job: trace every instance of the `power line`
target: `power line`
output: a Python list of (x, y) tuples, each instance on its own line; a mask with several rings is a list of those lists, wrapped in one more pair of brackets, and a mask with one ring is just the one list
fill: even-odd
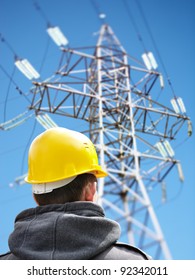
[(2, 71), (9, 79), (16, 87), (16, 89), (19, 93), (21, 95), (25, 97), (25, 99), (29, 102), (27, 103), (31, 103), (31, 102), (28, 98), (26, 94), (22, 91), (13, 78), (13, 75), (10, 76), (9, 74), (1, 64), (0, 67), (0, 68)]
[(136, 32), (138, 39), (140, 42), (145, 52), (147, 52), (147, 49), (145, 45), (144, 41), (142, 37), (139, 29), (137, 24), (136, 23), (135, 18), (134, 20), (133, 14), (132, 14), (127, 2), (127, 0), (123, 0), (123, 4), (127, 12), (129, 18)]
[[(7, 102), (12, 102), (14, 100), (21, 98), (23, 96), (15, 96), (17, 97), (8, 98)], [(2, 102), (1, 100), (0, 105), (5, 104), (5, 100), (3, 101)]]
[(23, 169), (24, 171), (24, 162), (26, 154), (28, 147), (31, 142), (33, 135), (35, 131), (37, 122), (35, 118), (34, 123), (30, 136), (28, 140), (25, 148), (24, 151), (22, 159), (21, 170), (21, 174), (25, 173), (24, 172)]
[(8, 88), (6, 94), (5, 102), (4, 107), (4, 123), (6, 120), (7, 106), (8, 99), (11, 86), (13, 78), (15, 71), (15, 66), (14, 66), (11, 76), (8, 86)]
[(158, 47), (153, 35), (150, 27), (145, 15), (142, 7), (139, 1), (140, 0), (134, 0), (138, 8), (143, 20), (149, 35), (153, 44), (155, 50), (157, 54), (163, 69), (165, 74), (170, 87), (172, 91), (174, 98), (175, 96), (175, 94), (172, 83), (169, 76), (168, 72), (166, 68), (163, 60)]
[(22, 145), (17, 147), (1, 152), (0, 151), (0, 156), (4, 156), (5, 155), (16, 151), (20, 149), (24, 148), (24, 145)]
[(39, 72), (41, 73), (46, 60), (47, 56), (50, 43), (50, 38), (48, 37), (46, 46), (42, 61), (40, 67)]
[(16, 59), (17, 55), (15, 51), (9, 42), (5, 39), (1, 33), (0, 34), (0, 39), (7, 47), (12, 53)]
[(9, 74), (1, 64), (0, 63), (0, 68), (5, 75), (9, 78), (9, 81), (10, 79), (12, 83), (17, 87), (18, 87), (17, 83), (14, 81), (13, 77), (9, 75)]
[(38, 1), (33, 1), (34, 6), (37, 11), (38, 11), (40, 15), (46, 23), (48, 25), (46, 26), (51, 26), (50, 22), (47, 16), (43, 10), (37, 2)]

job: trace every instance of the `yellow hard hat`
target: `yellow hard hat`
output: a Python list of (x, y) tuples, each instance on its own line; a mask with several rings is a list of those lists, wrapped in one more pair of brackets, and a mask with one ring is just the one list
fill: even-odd
[(98, 159), (97, 154), (95, 148), (93, 144), (88, 137), (81, 133), (60, 127), (56, 127), (47, 130), (35, 138), (31, 145), (29, 150), (28, 165), (28, 173), (26, 179), (25, 177), (26, 182), (33, 184), (40, 184), (53, 182), (74, 177), (80, 174), (87, 173), (92, 173), (98, 178), (107, 176), (107, 174), (98, 163)]

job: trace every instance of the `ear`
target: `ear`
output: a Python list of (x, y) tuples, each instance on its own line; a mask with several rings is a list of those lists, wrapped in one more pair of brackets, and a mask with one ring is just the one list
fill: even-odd
[(84, 195), (83, 193), (84, 197), (84, 200), (87, 201), (92, 201), (93, 203), (95, 192), (96, 194), (96, 184), (98, 183), (94, 182), (92, 183), (87, 183), (89, 184), (85, 187), (84, 191)]

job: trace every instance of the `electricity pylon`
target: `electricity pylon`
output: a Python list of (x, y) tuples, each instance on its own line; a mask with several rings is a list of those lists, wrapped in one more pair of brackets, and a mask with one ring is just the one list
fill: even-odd
[[(145, 65), (127, 54), (125, 50), (113, 32), (110, 26), (102, 25), (99, 34), (97, 46), (71, 49), (62, 47), (62, 55), (58, 70), (52, 77), (43, 82), (34, 82), (32, 102), (30, 108), (34, 110), (39, 114), (46, 112), (87, 121), (88, 129), (84, 133), (88, 134), (95, 145), (99, 155), (100, 164), (108, 171), (108, 177), (100, 179), (98, 188), (99, 196), (99, 203), (104, 207), (106, 214), (119, 222), (122, 230), (122, 237), (128, 239), (131, 245), (135, 245), (148, 252), (156, 259), (171, 259), (170, 253), (157, 218), (149, 195), (152, 188), (157, 185), (165, 189), (164, 180), (175, 164), (178, 168), (180, 179), (183, 179), (180, 162), (174, 158), (174, 152), (169, 142), (174, 139), (180, 129), (189, 118), (183, 113), (172, 109), (155, 101), (157, 88), (164, 87), (162, 76), (155, 68), (157, 68), (150, 53), (144, 54), (150, 65)], [(178, 99), (174, 99), (177, 109), (181, 109), (177, 103)]]

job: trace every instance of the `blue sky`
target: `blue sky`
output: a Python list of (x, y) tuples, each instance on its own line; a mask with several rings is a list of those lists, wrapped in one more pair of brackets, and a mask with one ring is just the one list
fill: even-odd
[[(29, 104), (27, 100), (16, 89), (16, 84), (22, 92), (28, 93), (32, 85), (18, 70), (14, 70), (14, 53), (21, 58), (27, 58), (41, 74), (41, 80), (49, 77), (57, 68), (60, 57), (60, 52), (58, 48), (48, 37), (46, 30), (47, 25), (46, 18), (52, 25), (58, 25), (69, 40), (70, 46), (74, 47), (95, 45), (97, 38), (97, 33), (101, 24), (93, 7), (89, 0), (45, 0), (37, 1), (43, 9), (45, 15), (41, 16), (35, 9), (32, 0), (0, 0), (0, 32), (6, 41), (0, 43), (0, 123), (15, 117), (19, 114), (25, 112)], [(176, 95), (182, 97), (186, 107), (188, 115), (195, 124), (195, 85), (194, 81), (195, 67), (195, 4), (193, 0), (140, 0), (143, 9), (162, 59), (173, 85)], [(173, 171), (167, 180), (167, 203), (162, 205), (160, 199), (153, 197), (154, 207), (170, 250), (174, 259), (195, 259), (195, 186), (193, 174), (195, 170), (195, 149), (194, 135), (186, 141), (187, 127), (178, 136), (175, 146), (176, 158), (181, 161), (185, 178), (183, 185), (179, 182), (177, 172)], [(0, 131), (0, 253), (6, 252), (8, 248), (7, 239), (13, 228), (15, 216), (24, 209), (36, 206), (31, 196), (31, 188), (27, 185), (20, 186), (10, 184), (17, 177), (27, 171), (27, 150), (31, 139), (44, 130), (34, 119), (30, 118), (27, 122), (9, 131)], [(127, 52), (131, 55), (139, 59), (144, 51), (123, 3), (121, 0), (96, 0), (100, 10), (107, 15), (106, 21), (112, 28)], [(128, 4), (147, 48), (153, 52), (158, 62), (160, 70), (164, 75), (163, 66), (159, 61), (147, 29), (136, 5), (134, 0), (128, 0)], [(65, 119), (54, 116), (53, 118), (57, 124), (68, 128), (72, 128), (72, 120)], [(171, 98), (170, 89), (167, 85), (164, 93), (166, 98)], [(74, 128), (79, 130), (79, 127), (75, 121)], [(10, 83), (9, 77), (13, 78), (14, 83)], [(28, 98), (32, 98), (29, 93)]]

